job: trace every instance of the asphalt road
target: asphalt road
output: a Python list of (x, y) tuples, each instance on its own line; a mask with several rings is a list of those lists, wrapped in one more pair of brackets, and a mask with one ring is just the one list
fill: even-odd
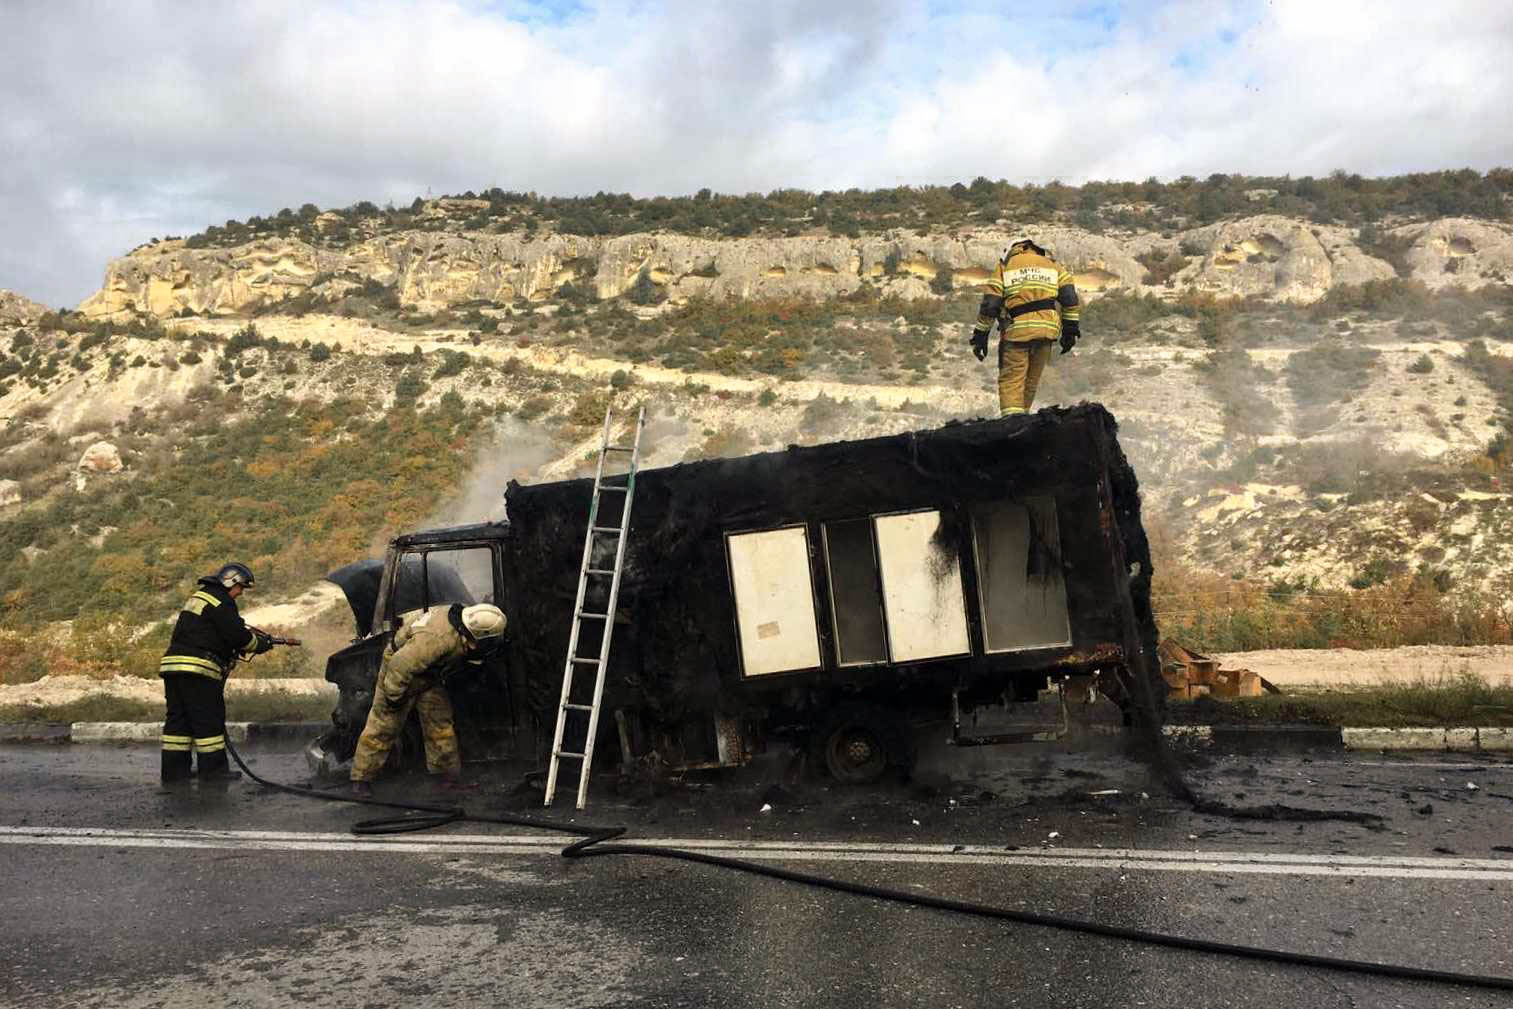
[[(1513, 995), (1367, 977), (1168, 950), (897, 905), (698, 865), (633, 856), (567, 861), (556, 854), (565, 836), (468, 823), (389, 839), (352, 838), (356, 807), (272, 793), (251, 784), (159, 795), (150, 747), (0, 746), (0, 1004), (7, 1006), (401, 1006), (1157, 1006), (1513, 1006)], [(857, 791), (783, 780), (780, 762), (690, 784), (656, 787), (596, 779), (591, 822), (629, 824), (633, 839), (678, 841), (851, 881), (1224, 941), (1513, 977), (1513, 764), (1353, 757), (1212, 758), (1186, 770), (1204, 795), (1245, 806), (1273, 804), (1380, 815), (1380, 823), (1271, 821), (1198, 814), (1161, 794), (1144, 765), (1119, 755), (998, 748), (936, 757), (918, 782)], [(520, 770), (501, 767), (470, 807), (537, 813), (532, 794), (508, 788)], [(289, 782), (307, 779), (298, 754), (263, 749), (251, 755), (259, 772)], [(379, 793), (438, 800), (422, 780), (386, 782)]]

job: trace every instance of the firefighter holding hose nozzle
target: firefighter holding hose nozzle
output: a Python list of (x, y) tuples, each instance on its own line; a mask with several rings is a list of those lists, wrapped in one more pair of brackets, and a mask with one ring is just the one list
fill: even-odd
[(252, 571), (244, 564), (234, 562), (224, 565), (213, 575), (198, 578), (196, 590), (180, 610), (165, 654), (160, 661), (159, 674), (164, 684), (166, 715), (161, 738), (161, 781), (166, 785), (186, 784), (193, 773), (194, 754), (198, 754), (198, 776), (203, 783), (229, 782), (241, 776), (228, 768), (224, 691), (226, 678), (236, 661), (266, 652), (278, 644), (299, 644), (297, 639), (278, 638), (244, 623), (236, 601), (256, 584)]

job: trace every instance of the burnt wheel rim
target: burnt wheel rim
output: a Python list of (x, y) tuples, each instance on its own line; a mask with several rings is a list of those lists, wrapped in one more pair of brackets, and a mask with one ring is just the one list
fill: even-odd
[(828, 769), (837, 780), (848, 782), (864, 782), (874, 780), (883, 773), (887, 764), (887, 758), (882, 739), (876, 732), (865, 726), (849, 726), (836, 730), (827, 741), (826, 754)]

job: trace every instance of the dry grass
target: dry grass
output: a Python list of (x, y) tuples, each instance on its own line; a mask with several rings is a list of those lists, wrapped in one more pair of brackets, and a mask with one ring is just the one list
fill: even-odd
[[(162, 703), (122, 698), (101, 692), (63, 703), (0, 705), (0, 723), (104, 721), (147, 722), (161, 721), (164, 713)], [(331, 715), (332, 701), (321, 696), (283, 691), (260, 691), (256, 693), (230, 695), (227, 699), (227, 721), (274, 722), (326, 721)]]
[(1206, 701), (1173, 703), (1169, 710), (1173, 721), (1242, 723), (1296, 722), (1351, 727), (1392, 727), (1513, 726), (1513, 686), (1492, 686), (1476, 674), (1462, 673), (1454, 676), (1420, 679), (1416, 681), (1345, 691), (1275, 695), (1241, 699), (1225, 703)]
[(1151, 598), (1160, 632), (1204, 653), (1293, 648), (1385, 648), (1420, 644), (1485, 645), (1513, 643), (1513, 630), (1501, 598), (1471, 590), (1442, 590), (1431, 577), (1403, 574), (1360, 589), (1324, 590), (1297, 584), (1233, 579), (1172, 564), (1155, 565)]

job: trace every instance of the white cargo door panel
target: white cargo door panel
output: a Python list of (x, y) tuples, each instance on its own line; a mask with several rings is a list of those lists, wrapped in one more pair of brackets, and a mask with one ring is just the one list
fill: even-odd
[(936, 510), (878, 517), (874, 519), (891, 661), (904, 662), (966, 654), (970, 649), (959, 561), (954, 548), (941, 549), (932, 541), (940, 527), (941, 517)]
[(807, 532), (803, 525), (774, 530), (726, 535), (744, 675), (753, 676), (817, 668), (821, 663)]
[(1055, 500), (1047, 496), (1018, 502), (1006, 501), (974, 506), (972, 518), (986, 650), (996, 652), (1067, 646), (1071, 644), (1068, 612)]

